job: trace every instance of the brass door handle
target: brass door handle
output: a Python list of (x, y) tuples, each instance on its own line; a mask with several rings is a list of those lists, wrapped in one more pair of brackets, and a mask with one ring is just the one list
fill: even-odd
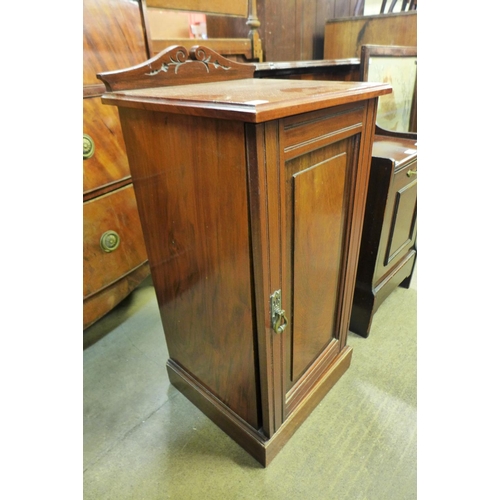
[(109, 253), (115, 251), (118, 247), (120, 243), (120, 236), (115, 231), (109, 230), (102, 234), (100, 241), (100, 247), (104, 252)]
[[(279, 334), (283, 333), (283, 332), (287, 326), (288, 322), (284, 310), (281, 310), (280, 313), (279, 321), (274, 325), (274, 331)], [(281, 322), (284, 321), (284, 323)]]
[(275, 333), (280, 334), (284, 331), (287, 326), (288, 322), (286, 317), (285, 312), (281, 307), (281, 290), (277, 290), (272, 294), (270, 298), (271, 314), (271, 321), (272, 327)]
[(409, 177), (416, 176), (417, 174), (417, 170), (412, 170), (410, 169), (407, 173), (406, 175)]
[(88, 159), (92, 157), (95, 151), (95, 144), (93, 140), (89, 135), (85, 134), (83, 134), (83, 158), (84, 160)]

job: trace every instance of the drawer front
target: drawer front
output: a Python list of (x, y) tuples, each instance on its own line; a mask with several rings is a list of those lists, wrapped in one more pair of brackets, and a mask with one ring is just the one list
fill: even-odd
[[(83, 329), (86, 329), (110, 311), (115, 307), (134, 290), (135, 290), (150, 273), (148, 262), (141, 265), (123, 278), (115, 282), (111, 285), (105, 288), (99, 292), (89, 296), (83, 302)], [(83, 340), (91, 341), (92, 336), (85, 336)]]
[(94, 148), (87, 154), (88, 158), (83, 160), (83, 190), (84, 194), (99, 188), (130, 177), (130, 171), (128, 165), (127, 154), (124, 143), (117, 108), (113, 106), (103, 106), (100, 97), (90, 97), (83, 100), (83, 121), (84, 149)]
[[(379, 265), (383, 270), (383, 274), (407, 254), (414, 244), (416, 238), (417, 224), (417, 163), (416, 159), (405, 166), (395, 171), (393, 181), (388, 194), (388, 200), (381, 237), (381, 251), (379, 255)], [(379, 267), (379, 278), (382, 272)]]
[(135, 196), (131, 183), (125, 187), (84, 203), (83, 210), (84, 236), (83, 240), (84, 270), (84, 283), (83, 294), (85, 298), (99, 291), (132, 271), (143, 263), (147, 261), (147, 256), (137, 209)]
[(91, 97), (83, 99), (83, 123), (84, 147), (93, 148), (93, 152), (85, 159), (85, 151), (83, 163), (83, 186), (84, 194), (113, 183), (130, 177), (128, 162), (119, 119), (117, 107), (102, 105), (100, 97)]

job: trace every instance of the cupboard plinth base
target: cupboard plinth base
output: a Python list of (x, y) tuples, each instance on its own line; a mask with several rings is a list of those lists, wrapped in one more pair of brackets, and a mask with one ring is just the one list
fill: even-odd
[(167, 363), (167, 371), (171, 384), (175, 387), (222, 430), (259, 462), (262, 466), (267, 467), (274, 458), (289, 440), (314, 409), (350, 366), (352, 355), (352, 347), (346, 346), (335, 359), (331, 366), (304, 399), (287, 418), (274, 435), (270, 439), (252, 427), (196, 381), (193, 377), (174, 361), (169, 359)]

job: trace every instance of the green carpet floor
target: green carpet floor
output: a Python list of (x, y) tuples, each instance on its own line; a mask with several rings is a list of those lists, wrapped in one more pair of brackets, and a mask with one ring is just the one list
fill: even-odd
[(417, 498), (417, 416), (416, 387), (417, 293), (415, 288), (395, 290), (382, 305), (375, 316), (370, 335), (367, 340), (350, 332), (348, 342), (353, 348), (353, 364), (268, 467), (263, 468), (174, 388), (169, 384), (165, 368), (167, 352), (154, 291), (147, 281), (111, 313), (84, 333), (89, 345), (84, 351), (84, 463), (83, 486), (85, 499), (106, 500), (172, 499), (179, 500), (296, 500), (409, 500)]

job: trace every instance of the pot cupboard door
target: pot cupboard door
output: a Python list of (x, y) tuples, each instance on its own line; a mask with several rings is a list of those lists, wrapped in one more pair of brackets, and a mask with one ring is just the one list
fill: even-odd
[(346, 344), (347, 326), (343, 312), (348, 305), (346, 301), (345, 279), (349, 249), (349, 222), (353, 209), (354, 187), (364, 112), (364, 105), (348, 106), (290, 117), (281, 121), (282, 175), (280, 194), (282, 211), (282, 307), (288, 313), (287, 326), (283, 332), (283, 359), (284, 419), (289, 415), (333, 362)]
[(270, 438), (339, 358), (346, 344), (353, 289), (348, 284), (354, 280), (360, 236), (359, 222), (362, 218), (368, 175), (368, 158), (360, 159), (360, 143), (368, 137), (364, 134), (367, 112), (366, 103), (362, 102), (297, 115), (247, 128), (247, 138), (253, 254), (253, 265), (255, 276), (256, 312), (262, 405), (263, 431)]

